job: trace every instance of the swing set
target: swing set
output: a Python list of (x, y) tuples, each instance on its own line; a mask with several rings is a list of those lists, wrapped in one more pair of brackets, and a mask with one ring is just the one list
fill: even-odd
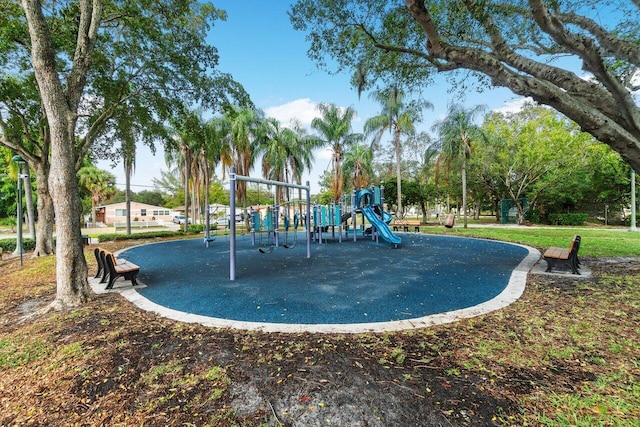
[[(262, 253), (271, 253), (275, 247), (279, 245), (278, 236), (278, 205), (274, 204), (273, 208), (267, 208), (264, 217), (260, 217), (260, 213), (252, 210), (251, 215), (252, 241), (255, 245), (255, 232), (260, 232), (260, 240), (258, 250)], [(284, 187), (294, 188), (306, 191), (306, 216), (307, 258), (311, 258), (311, 237), (309, 224), (310, 212), (310, 186), (308, 180), (305, 186), (278, 181), (267, 180), (239, 175), (235, 174), (235, 167), (231, 167), (229, 184), (230, 188), (230, 208), (232, 215), (236, 211), (236, 181), (252, 182), (254, 183)], [(236, 280), (236, 226), (235, 221), (230, 221), (230, 280)], [(289, 244), (288, 237), (289, 224), (288, 212), (284, 217), (285, 227), (285, 248), (293, 248), (297, 242), (297, 229), (300, 222), (300, 217), (298, 212), (294, 215), (294, 240), (292, 244)], [(263, 238), (266, 234), (266, 243), (263, 245)]]
[(297, 230), (299, 225), (300, 219), (300, 215), (297, 211), (294, 213), (293, 228), (293, 242), (289, 243), (288, 235), (288, 231), (290, 227), (290, 219), (287, 213), (284, 218), (285, 238), (285, 242), (283, 246), (288, 249), (291, 249), (295, 247), (297, 243)]
[[(260, 237), (258, 250), (262, 253), (271, 253), (275, 247), (274, 224), (274, 215), (275, 209), (273, 210), (268, 206), (262, 219), (259, 211), (256, 211), (251, 208), (251, 224), (252, 242), (255, 246), (255, 232), (259, 233)], [(263, 237), (266, 233), (267, 244), (263, 244)]]

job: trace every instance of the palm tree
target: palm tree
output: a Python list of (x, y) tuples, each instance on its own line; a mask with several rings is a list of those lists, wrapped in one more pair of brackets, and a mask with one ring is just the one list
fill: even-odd
[[(189, 220), (189, 198), (191, 186), (191, 175), (195, 176), (195, 182), (200, 178), (197, 176), (198, 170), (197, 166), (194, 161), (195, 153), (204, 140), (204, 124), (202, 119), (198, 113), (194, 112), (187, 112), (181, 114), (172, 121), (173, 137), (165, 151), (165, 156), (168, 164), (178, 164), (182, 174), (182, 181), (184, 189), (185, 205), (185, 215), (184, 230), (187, 231)], [(193, 187), (197, 190), (197, 184)], [(198, 200), (192, 196), (192, 200)]]
[(460, 105), (456, 104), (451, 104), (448, 109), (447, 116), (439, 121), (433, 126), (433, 130), (439, 134), (442, 151), (439, 161), (442, 161), (449, 165), (455, 160), (461, 160), (462, 199), (462, 204), (464, 223), (464, 228), (467, 228), (467, 191), (466, 168), (467, 160), (471, 154), (473, 142), (482, 139), (483, 135), (481, 130), (478, 126), (474, 124), (474, 120), (478, 114), (484, 112), (485, 106), (477, 106), (467, 109)]
[[(305, 169), (312, 167), (313, 157), (313, 149), (318, 147), (319, 139), (308, 137), (298, 121), (293, 121), (291, 128), (282, 126), (276, 119), (268, 118), (261, 126), (256, 140), (257, 144), (257, 150), (262, 156), (262, 171), (265, 178), (284, 182), (301, 184), (302, 174)], [(286, 198), (289, 202), (289, 193), (285, 187), (279, 187), (276, 191), (276, 200), (279, 204)]]
[(85, 188), (91, 195), (92, 209), (92, 222), (95, 227), (96, 221), (96, 206), (98, 205), (116, 192), (115, 187), (115, 176), (108, 172), (100, 169), (90, 164), (79, 169), (78, 174), (79, 184)]
[[(291, 129), (293, 133), (290, 147), (289, 148), (288, 164), (291, 171), (291, 182), (300, 185), (302, 184), (302, 175), (304, 171), (312, 168), (314, 157), (313, 152), (316, 148), (320, 148), (323, 142), (318, 138), (309, 135), (298, 119), (291, 120)], [(298, 189), (298, 200), (302, 200), (301, 189)]]
[(355, 144), (348, 149), (344, 154), (344, 161), (343, 168), (345, 175), (352, 176), (351, 186), (355, 189), (361, 189), (367, 187), (373, 177), (373, 169), (372, 165), (373, 157), (373, 149), (369, 146), (362, 144)]
[[(227, 169), (234, 165), (237, 174), (241, 175), (248, 176), (254, 164), (256, 156), (256, 152), (254, 149), (254, 142), (258, 126), (262, 119), (262, 113), (250, 108), (241, 108), (230, 106), (225, 109), (224, 119), (226, 123), (227, 134), (222, 145), (221, 156), (224, 177)], [(246, 204), (246, 181), (236, 181), (236, 185), (238, 202), (242, 205)]]
[(197, 161), (201, 172), (202, 182), (204, 189), (205, 237), (209, 238), (210, 221), (209, 208), (209, 193), (211, 185), (211, 177), (213, 176), (215, 168), (220, 161), (223, 142), (226, 135), (225, 122), (223, 118), (213, 118), (208, 121), (205, 126), (204, 140), (199, 148), (197, 156)]
[[(437, 144), (431, 144), (431, 138), (425, 138), (426, 146), (421, 154), (420, 162), (417, 174), (418, 179), (423, 189), (431, 188), (435, 189), (435, 184), (430, 183), (435, 167), (440, 149)], [(428, 210), (428, 203), (426, 200), (421, 203), (422, 217), (422, 222), (427, 222)]]
[(338, 202), (342, 196), (343, 186), (343, 177), (341, 165), (343, 152), (346, 147), (363, 138), (360, 134), (355, 134), (351, 132), (351, 125), (353, 118), (356, 113), (353, 108), (342, 109), (333, 104), (318, 104), (318, 110), (322, 113), (322, 118), (315, 118), (312, 120), (311, 127), (320, 133), (320, 138), (323, 146), (329, 146), (332, 150), (333, 175), (332, 182), (332, 188), (334, 201)]
[(382, 110), (380, 114), (367, 120), (364, 126), (365, 134), (376, 133), (373, 145), (378, 146), (384, 133), (388, 130), (393, 133), (396, 161), (397, 201), (397, 206), (396, 217), (401, 218), (403, 214), (401, 199), (401, 134), (412, 136), (415, 132), (415, 124), (421, 117), (422, 108), (433, 108), (432, 104), (427, 101), (414, 102), (405, 104), (404, 99), (404, 92), (394, 85), (387, 89), (382, 91), (374, 92), (371, 96), (383, 106)]
[(126, 234), (131, 235), (131, 217), (130, 213), (131, 203), (131, 191), (130, 186), (132, 174), (135, 168), (136, 152), (136, 148), (134, 132), (133, 128), (129, 128), (128, 136), (121, 141), (121, 149), (125, 174), (125, 202), (127, 215), (126, 216)]
[[(267, 118), (262, 124), (257, 131), (256, 144), (257, 153), (262, 155), (262, 174), (267, 179), (278, 181), (287, 181), (289, 174), (288, 166), (290, 147), (294, 138), (293, 132), (290, 129), (282, 127), (276, 119), (272, 118)], [(276, 203), (281, 203), (283, 196), (284, 187), (277, 187), (275, 193)]]

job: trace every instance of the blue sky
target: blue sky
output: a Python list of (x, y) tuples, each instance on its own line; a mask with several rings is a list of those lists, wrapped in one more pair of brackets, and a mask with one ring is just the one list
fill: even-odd
[[(218, 49), (220, 57), (219, 70), (230, 74), (243, 85), (258, 108), (263, 109), (268, 116), (276, 118), (285, 126), (293, 118), (298, 118), (306, 127), (317, 114), (316, 106), (320, 103), (331, 103), (344, 107), (352, 107), (359, 113), (353, 124), (355, 132), (361, 132), (364, 121), (380, 112), (380, 106), (372, 101), (366, 92), (359, 99), (356, 91), (349, 85), (349, 74), (331, 75), (318, 69), (306, 54), (308, 47), (304, 33), (292, 30), (287, 14), (290, 2), (282, 0), (271, 1), (257, 0), (218, 0), (213, 2), (216, 7), (228, 11), (227, 21), (218, 21), (209, 33), (208, 42)], [(160, 177), (160, 171), (168, 169), (161, 149), (153, 157), (145, 147), (139, 147), (135, 173), (132, 179), (132, 190), (136, 192), (151, 188), (153, 177)], [(443, 75), (436, 80), (436, 84), (423, 91), (434, 106), (434, 110), (425, 112), (421, 130), (428, 131), (438, 119), (444, 117), (448, 103), (455, 100), (457, 95)], [(504, 88), (486, 90), (478, 94), (473, 87), (466, 94), (465, 104), (469, 106), (483, 104), (492, 109), (511, 109), (510, 105), (519, 104), (520, 99)], [(318, 177), (329, 165), (330, 158), (328, 150), (317, 152), (314, 168), (304, 179), (310, 181), (313, 193), (319, 192)], [(103, 162), (98, 166), (114, 173), (118, 184), (124, 183), (124, 172), (121, 164), (114, 168)], [(253, 175), (259, 176), (259, 164)]]

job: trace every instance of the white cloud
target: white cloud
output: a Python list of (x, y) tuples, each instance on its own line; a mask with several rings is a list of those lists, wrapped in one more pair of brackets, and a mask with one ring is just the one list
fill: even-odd
[(333, 156), (333, 152), (331, 148), (327, 147), (322, 149), (315, 153), (315, 159), (318, 160), (332, 160)]
[[(279, 121), (282, 126), (289, 126), (292, 120), (298, 120), (307, 131), (312, 132), (311, 127), (311, 123), (314, 118), (322, 116), (316, 107), (320, 104), (312, 101), (308, 98), (301, 98), (284, 104), (265, 108), (264, 111), (266, 115)], [(358, 125), (362, 120), (356, 112), (351, 123)], [(339, 106), (343, 112), (347, 108)]]
[(302, 98), (277, 106), (269, 107), (264, 110), (267, 116), (277, 119), (282, 125), (286, 126), (290, 124), (292, 119), (298, 119), (304, 128), (310, 129), (310, 126), (313, 119), (318, 116), (317, 106), (318, 104), (313, 102), (308, 98)]
[(493, 110), (493, 111), (504, 114), (514, 113), (518, 112), (522, 110), (525, 104), (530, 103), (535, 103), (532, 98), (528, 97), (521, 97), (509, 101), (505, 101), (501, 107)]

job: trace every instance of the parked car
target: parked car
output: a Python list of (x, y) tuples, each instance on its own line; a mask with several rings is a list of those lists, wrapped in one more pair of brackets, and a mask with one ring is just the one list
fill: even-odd
[(229, 225), (229, 218), (227, 217), (222, 217), (215, 220), (214, 223), (219, 226), (224, 226), (228, 227)]
[[(172, 221), (177, 224), (185, 224), (186, 217), (184, 216), (186, 215), (176, 215), (178, 216), (174, 216)], [(191, 218), (188, 219), (188, 224), (191, 224), (192, 222)]]
[[(226, 216), (218, 218), (214, 221), (214, 223), (220, 226), (229, 226), (230, 218), (229, 214)], [(235, 217), (235, 222), (238, 223), (242, 222), (243, 220), (244, 215), (242, 214), (236, 214)]]

